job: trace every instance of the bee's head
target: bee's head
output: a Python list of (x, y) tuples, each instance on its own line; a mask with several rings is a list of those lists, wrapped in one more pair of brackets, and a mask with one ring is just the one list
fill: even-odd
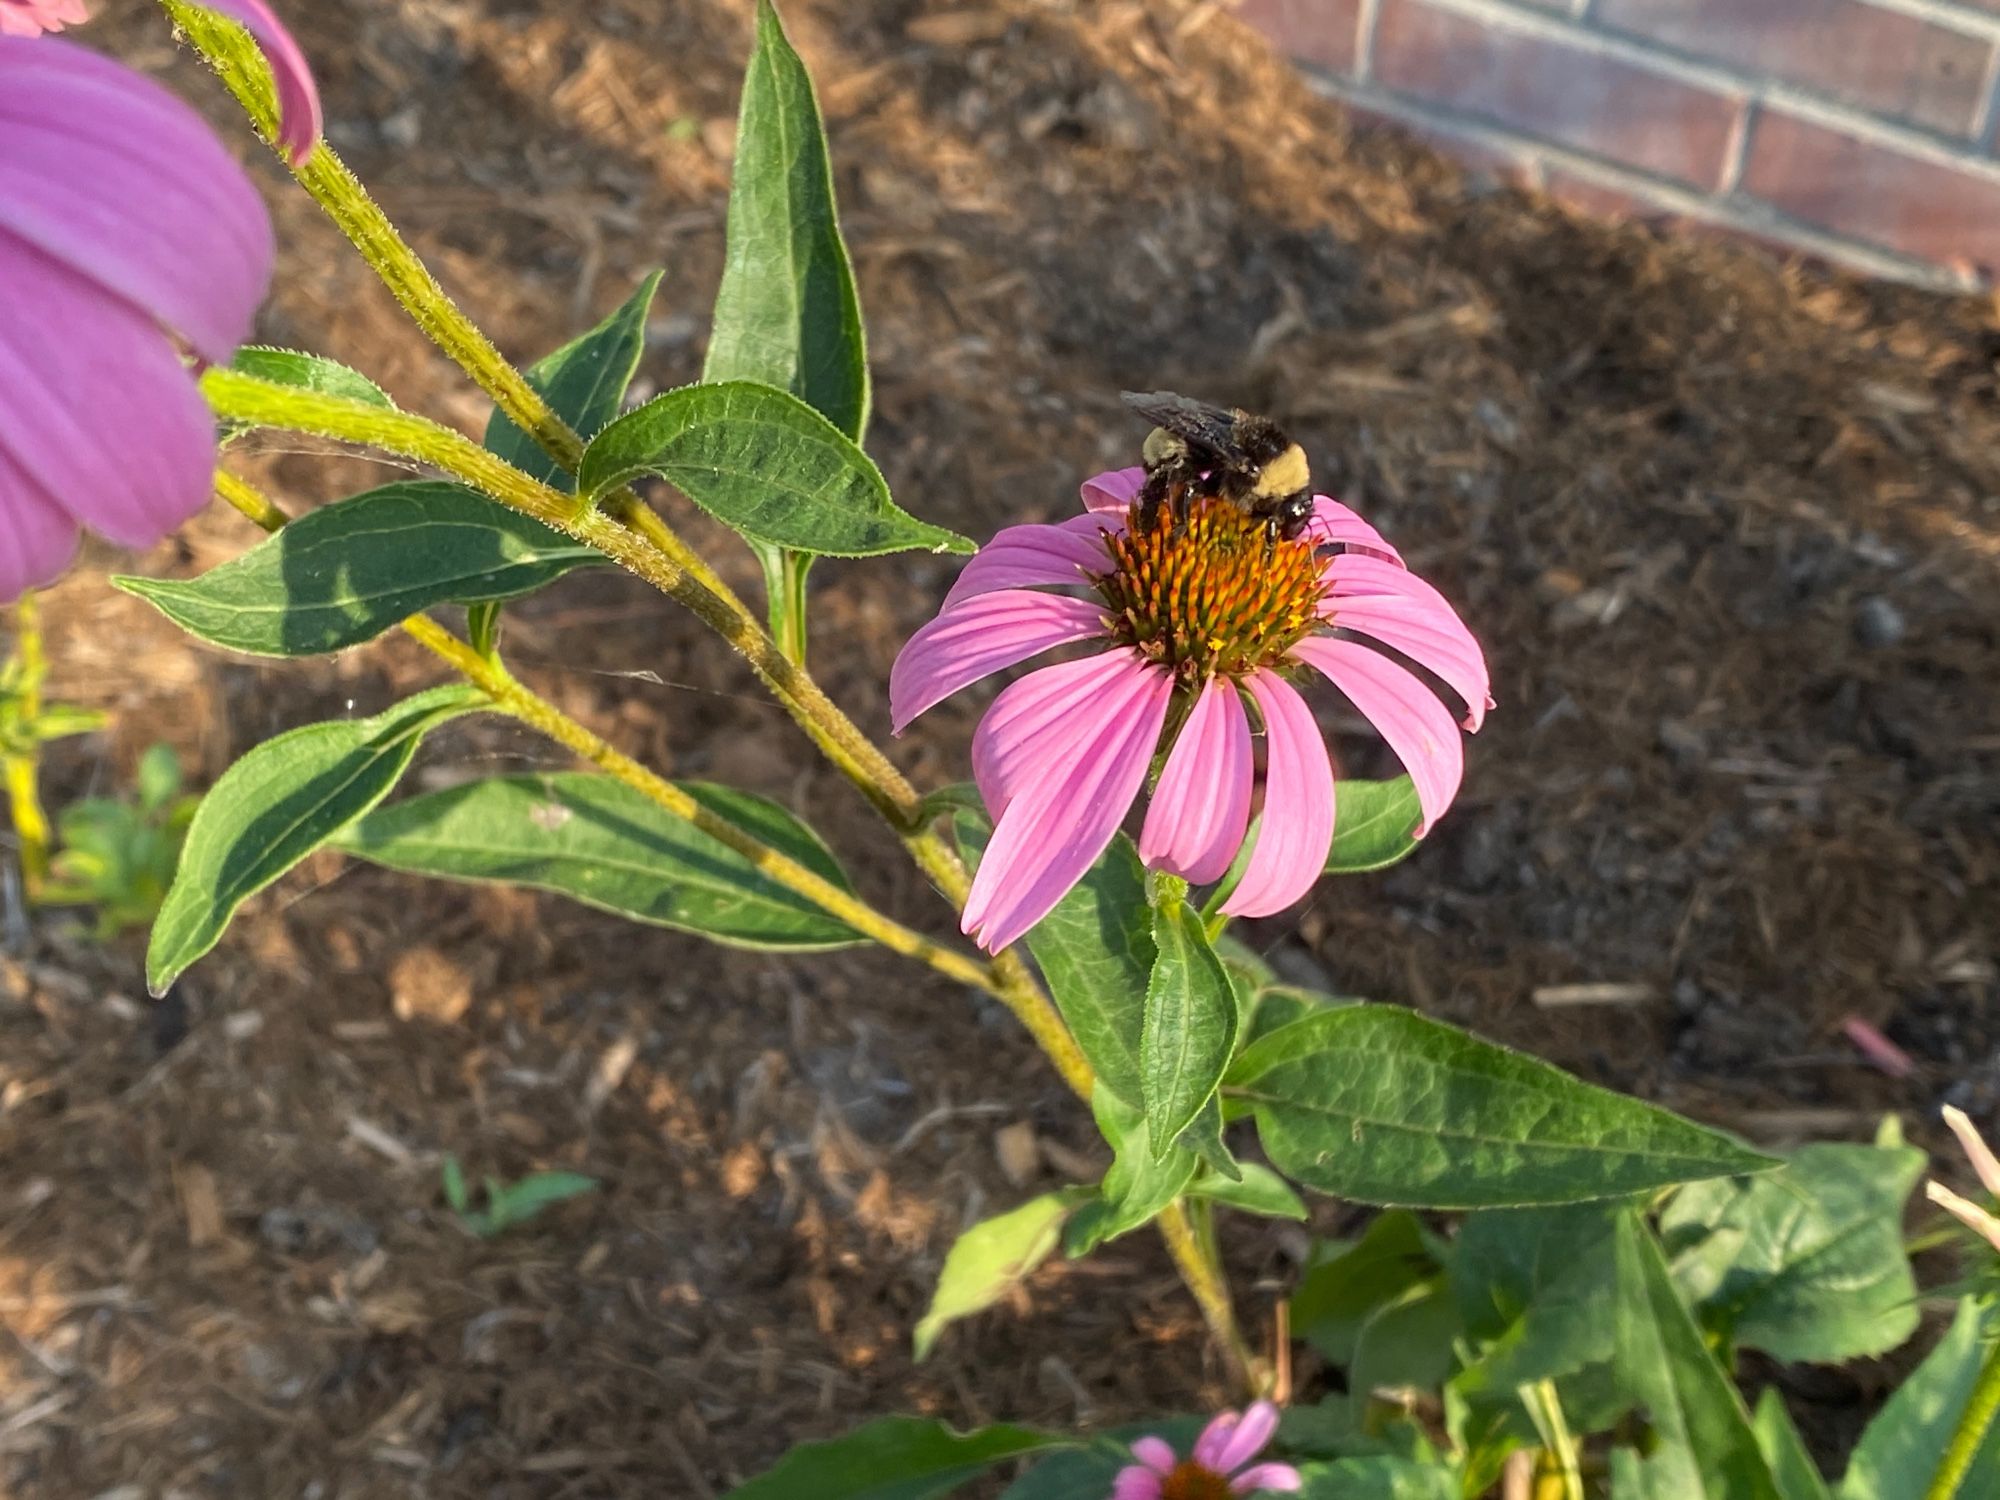
[(1266, 460), (1260, 454), (1260, 467), (1252, 492), (1259, 498), (1280, 498), (1293, 496), (1308, 491), (1310, 484), (1310, 469), (1304, 450), (1296, 443), (1284, 439), (1284, 446)]

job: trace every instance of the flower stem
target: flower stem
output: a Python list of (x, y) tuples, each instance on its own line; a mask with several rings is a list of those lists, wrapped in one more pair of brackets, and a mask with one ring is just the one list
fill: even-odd
[(46, 665), (37, 596), (31, 591), (22, 593), (15, 606), (14, 674), (18, 685), (18, 721), (25, 731), (20, 745), (0, 758), (17, 846), (23, 894), (31, 905), (39, 897), (48, 876), (52, 831), (38, 792), (39, 742), (35, 732), (41, 712)]
[(1925, 1500), (1953, 1500), (1977, 1458), (2000, 1407), (2000, 1340), (1995, 1340), (1988, 1349), (1963, 1412), (1934, 1477), (1925, 1494)]
[(1157, 1226), (1181, 1277), (1195, 1298), (1233, 1381), (1257, 1397), (1269, 1389), (1270, 1373), (1252, 1351), (1237, 1322), (1232, 1298), (1208, 1224), (1198, 1225), (1188, 1199), (1177, 1199), (1158, 1215)]

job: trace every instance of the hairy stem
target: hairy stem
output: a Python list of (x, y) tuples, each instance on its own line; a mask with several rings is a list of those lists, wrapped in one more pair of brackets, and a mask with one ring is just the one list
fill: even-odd
[(1925, 1492), (1925, 1500), (1955, 1500), (1980, 1451), (2000, 1409), (2000, 1340), (1995, 1340), (1988, 1349), (1963, 1412), (1929, 1488)]
[(1180, 1198), (1163, 1210), (1157, 1220), (1159, 1231), (1182, 1279), (1194, 1297), (1228, 1369), (1231, 1380), (1257, 1397), (1267, 1393), (1270, 1376), (1252, 1351), (1237, 1322), (1233, 1301), (1212, 1237), (1205, 1224), (1198, 1225), (1188, 1200)]
[(38, 599), (32, 591), (23, 593), (15, 605), (14, 666), (19, 678), (19, 720), (28, 732), (21, 747), (0, 758), (12, 824), (16, 836), (23, 893), (30, 905), (39, 897), (48, 877), (52, 831), (38, 791), (39, 763), (38, 742), (33, 732), (41, 714), (43, 682), (46, 674)]

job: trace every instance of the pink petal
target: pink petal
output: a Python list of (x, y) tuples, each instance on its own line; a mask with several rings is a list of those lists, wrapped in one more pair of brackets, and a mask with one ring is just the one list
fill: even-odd
[(1171, 1445), (1158, 1436), (1148, 1435), (1135, 1440), (1131, 1445), (1131, 1452), (1146, 1466), (1162, 1476), (1170, 1474), (1177, 1463), (1177, 1455)]
[(974, 779), (987, 808), (996, 819), (1006, 811), (1018, 786), (1034, 779), (1044, 759), (1076, 734), (1076, 725), (1133, 673), (1137, 656), (1129, 650), (1111, 650), (1089, 657), (1037, 669), (1001, 692), (975, 731), (971, 756)]
[(1126, 651), (1127, 671), (1122, 679), (1077, 715), (1063, 738), (1042, 743), (1031, 774), (1013, 777), (1017, 791), (999, 818), (976, 875), (963, 913), (962, 928), (987, 952), (997, 952), (1018, 939), (1047, 914), (1104, 851), (1142, 785), (1165, 718), (1172, 687), (1171, 675)]
[(1482, 726), (1486, 711), (1491, 706), (1490, 679), (1482, 650), (1457, 615), (1446, 606), (1391, 596), (1340, 599), (1334, 603), (1330, 622), (1339, 628), (1360, 632), (1410, 657), (1449, 685), (1468, 704), (1464, 727), (1475, 732)]
[(0, 447), (0, 603), (10, 603), (26, 590), (49, 583), (65, 569), (75, 553), (79, 537), (79, 525), (46, 495), (12, 460), (4, 447)]
[(1220, 1469), (1217, 1459), (1240, 1421), (1239, 1414), (1233, 1411), (1224, 1411), (1213, 1418), (1197, 1438), (1192, 1454), (1193, 1461), (1211, 1469)]
[(1959, 1142), (1981, 1183), (1990, 1194), (2000, 1198), (2000, 1163), (1968, 1116), (1957, 1107), (1947, 1106), (1942, 1111), (1943, 1119)]
[(1295, 1467), (1280, 1463), (1267, 1463), (1244, 1471), (1231, 1482), (1231, 1492), (1237, 1495), (1248, 1495), (1258, 1491), (1272, 1491), (1293, 1492), (1303, 1488), (1303, 1477)]
[(321, 105), (311, 70), (295, 40), (263, 0), (196, 0), (203, 8), (234, 20), (245, 27), (261, 49), (271, 69), (280, 111), (279, 144), (289, 162), (295, 166), (302, 164), (311, 153), (323, 130)]
[(1145, 468), (1134, 467), (1101, 473), (1084, 482), (1080, 491), (1082, 500), (1087, 510), (1092, 512), (1125, 511), (1136, 500), (1145, 480)]
[(1213, 1465), (1225, 1474), (1232, 1473), (1246, 1463), (1265, 1447), (1277, 1430), (1279, 1419), (1278, 1408), (1269, 1400), (1260, 1400), (1249, 1407)]
[(159, 85), (93, 52), (62, 42), (0, 39), (0, 267), (21, 242), (32, 245), (183, 336), (208, 361), (220, 364), (248, 336), (254, 313), (268, 285), (274, 250), (269, 218), (248, 177), (196, 113)]
[(1162, 1500), (1162, 1476), (1147, 1467), (1133, 1465), (1120, 1470), (1115, 1477), (1109, 1500)]
[(2000, 1250), (2000, 1219), (1984, 1208), (1964, 1198), (1937, 1181), (1927, 1181), (1926, 1194), (1928, 1199), (1951, 1214), (1990, 1243), (1996, 1250)]
[(82, 0), (0, 0), (0, 36), (34, 37), (46, 32), (57, 32), (70, 25), (80, 25), (89, 19)]
[(1307, 534), (1316, 545), (1340, 544), (1371, 553), (1398, 567), (1405, 566), (1399, 552), (1380, 535), (1379, 531), (1348, 506), (1325, 495), (1314, 495), (1314, 512)]
[(1009, 590), (976, 596), (939, 614), (909, 639), (892, 666), (890, 685), (892, 725), (898, 735), (917, 715), (968, 685), (1052, 646), (1105, 634), (1103, 606), (1098, 602), (1021, 590)]
[(1893, 1078), (1908, 1078), (1916, 1072), (1916, 1064), (1906, 1052), (1874, 1026), (1858, 1016), (1849, 1014), (1839, 1024), (1839, 1028), (1858, 1049), (1876, 1066)]
[(1037, 586), (1061, 586), (1088, 583), (1087, 574), (1108, 572), (1111, 560), (1102, 540), (1102, 525), (1095, 516), (1082, 516), (1058, 525), (1022, 525), (1003, 529), (966, 565), (946, 596), (943, 608), (947, 610), (968, 598), (1003, 589)]
[(1261, 711), (1266, 726), (1267, 756), (1263, 810), (1256, 841), (1242, 879), (1221, 909), (1231, 916), (1264, 916), (1283, 909), (1302, 897), (1323, 873), (1333, 834), (1336, 807), (1332, 768), (1323, 736), (1298, 691), (1271, 672), (1254, 673), (1245, 683)]
[(1309, 637), (1293, 646), (1291, 655), (1314, 666), (1334, 682), (1384, 738), (1413, 779), (1424, 815), (1417, 836), (1427, 833), (1456, 796), (1463, 774), (1463, 745), (1457, 724), (1435, 694), (1412, 674), (1365, 645), (1323, 637)]
[[(77, 521), (129, 546), (148, 546), (202, 507), (209, 497), (215, 446), (214, 420), (192, 377), (157, 326), (135, 307), (19, 241), (0, 238), (0, 284), (7, 290), (8, 312), (0, 320), (0, 448), (11, 460), (10, 472)], [(0, 497), (11, 514), (15, 496)]]
[(1254, 774), (1251, 738), (1247, 716), (1232, 682), (1212, 678), (1203, 688), (1173, 746), (1150, 803), (1139, 842), (1140, 855), (1148, 866), (1164, 869), (1200, 886), (1220, 878), (1228, 869), (1242, 842), (1247, 827)]
[(1350, 552), (1336, 555), (1325, 560), (1321, 570), (1321, 576), (1329, 598), (1335, 600), (1351, 597), (1391, 596), (1425, 604), (1455, 614), (1450, 604), (1435, 587), (1408, 569), (1367, 554)]

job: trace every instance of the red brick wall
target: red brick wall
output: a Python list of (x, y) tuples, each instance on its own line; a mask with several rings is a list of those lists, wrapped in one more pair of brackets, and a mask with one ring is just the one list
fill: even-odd
[(1991, 281), (2000, 267), (2000, 0), (1241, 0), (1239, 12), (1307, 67), (1326, 89), (1365, 112), (1405, 122), (1444, 146), (1599, 209), (1663, 213), (1788, 243), (1868, 270), (1923, 281)]

